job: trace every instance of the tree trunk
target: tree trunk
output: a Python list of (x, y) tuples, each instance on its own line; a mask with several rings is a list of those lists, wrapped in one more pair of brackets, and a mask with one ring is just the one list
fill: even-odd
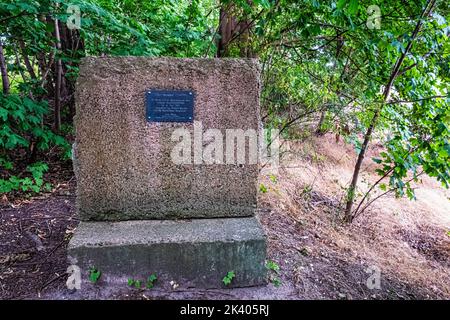
[[(41, 88), (47, 92), (40, 98), (46, 99), (50, 99), (55, 93), (53, 82), (54, 75), (55, 73), (53, 69), (55, 64), (54, 61), (55, 51), (49, 52), (46, 58), (46, 54), (47, 51), (43, 50), (36, 53), (37, 62), (39, 69), (39, 76), (41, 83)], [(40, 15), (39, 20), (49, 26), (54, 25), (54, 21), (49, 16), (47, 17), (44, 15)], [(53, 38), (53, 34), (49, 33), (48, 36)]]
[[(54, 113), (54, 128), (57, 133), (60, 130), (61, 124), (61, 94), (62, 72), (62, 63), (59, 57), (56, 59), (55, 72), (55, 90)], [(61, 50), (61, 43), (60, 36), (58, 19), (55, 18), (55, 33), (56, 41), (55, 45), (57, 50), (57, 55), (59, 55)]]
[(320, 136), (323, 135), (325, 132), (326, 131), (322, 129), (323, 123), (325, 119), (325, 117), (326, 111), (322, 111), (320, 117), (315, 133), (318, 136)]
[(8, 75), (7, 71), (7, 67), (3, 50), (3, 45), (0, 41), (0, 68), (2, 79), (3, 90), (3, 94), (8, 95), (10, 90), (10, 84)]
[(232, 7), (230, 5), (220, 7), (219, 26), (219, 33), (220, 37), (218, 41), (217, 57), (226, 57), (228, 54), (228, 46), (233, 35), (236, 24), (235, 18), (230, 14)]
[(17, 47), (17, 46), (14, 42), (14, 53), (15, 55), (17, 68), (25, 84), (27, 81), (27, 79), (24, 73), (24, 71), (20, 62), (19, 53)]
[(25, 45), (23, 41), (21, 39), (19, 42), (19, 45), (24, 62), (26, 68), (31, 78), (34, 80), (37, 78), (33, 67), (31, 63), (30, 62), (28, 55), (26, 51)]
[[(59, 25), (60, 33), (60, 39), (61, 47), (60, 45), (61, 52), (63, 52), (68, 55), (71, 49), (71, 45), (69, 42), (67, 35), (68, 35), (68, 31), (70, 31), (67, 27), (65, 23)], [(65, 63), (62, 62), (61, 77), (61, 89), (60, 91), (61, 99), (65, 99), (69, 94), (69, 84), (64, 75), (65, 75), (67, 71), (67, 67)]]
[(375, 112), (368, 128), (364, 136), (364, 140), (355, 165), (351, 182), (347, 194), (345, 213), (345, 222), (352, 222), (353, 218), (352, 208), (359, 174), (372, 134), (380, 114), (385, 103), (389, 101), (392, 87), (399, 73), (401, 65), (409, 52), (413, 43), (417, 36), (423, 23), (423, 19), (429, 15), (435, 4), (435, 0), (429, 0), (418, 21), (406, 48), (402, 55), (397, 60), (394, 66), (387, 84), (383, 92), (383, 104)]
[[(219, 35), (220, 37), (218, 43), (217, 57), (225, 57), (230, 55), (229, 48), (232, 42), (236, 43), (236, 47), (239, 51), (239, 57), (255, 58), (256, 56), (251, 47), (250, 31), (252, 23), (244, 13), (240, 9), (237, 13), (237, 7), (230, 4), (221, 6), (219, 18)], [(253, 2), (249, 0), (246, 1), (249, 6), (253, 6)]]
[[(252, 22), (247, 15), (238, 23), (238, 30), (239, 34), (238, 34), (240, 50), (240, 57), (255, 58), (256, 56), (251, 45), (251, 35), (250, 31), (252, 23)], [(248, 6), (253, 7), (253, 1), (249, 0), (247, 0), (247, 2)]]

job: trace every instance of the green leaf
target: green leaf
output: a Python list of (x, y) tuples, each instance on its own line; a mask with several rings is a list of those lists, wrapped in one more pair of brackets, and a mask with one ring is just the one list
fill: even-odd
[(95, 268), (97, 267), (91, 267), (89, 270), (89, 279), (93, 284), (97, 283), (97, 282), (101, 276), (101, 272), (100, 271)]
[(50, 192), (52, 189), (52, 184), (48, 182), (44, 184), (44, 189), (46, 192)]
[(0, 108), (0, 119), (1, 117), (3, 121), (7, 121), (8, 117), (8, 111), (4, 108)]
[(372, 158), (372, 160), (378, 164), (382, 163), (382, 159), (376, 158)]
[(397, 49), (397, 52), (401, 53), (405, 53), (405, 49), (406, 50), (404, 46), (400, 41), (396, 40), (392, 41), (391, 45)]
[(39, 193), (40, 191), (40, 187), (37, 185), (32, 185), (28, 187), (30, 188), (29, 189), (33, 191), (35, 193)]
[(157, 278), (156, 274), (153, 274), (151, 275), (147, 278), (146, 287), (149, 289), (153, 288), (154, 286), (155, 281), (156, 283)]
[(234, 271), (229, 271), (227, 274), (222, 280), (225, 285), (227, 285), (231, 284), (232, 281), (235, 276), (235, 275)]
[(278, 273), (280, 269), (279, 265), (275, 262), (271, 260), (269, 260), (266, 264), (266, 268), (270, 270), (272, 270)]
[(255, 3), (260, 5), (264, 8), (267, 9), (271, 7), (270, 1), (268, 0), (255, 0)]
[(273, 281), (271, 281), (274, 286), (277, 287), (281, 286), (282, 282), (281, 281), (278, 277), (276, 277), (271, 280)]
[(350, 15), (355, 15), (357, 13), (359, 6), (359, 0), (350, 0), (349, 6), (349, 10), (348, 11)]
[(267, 193), (268, 190), (267, 187), (263, 184), (261, 182), (260, 187), (260, 192), (265, 193)]
[(336, 5), (337, 8), (339, 9), (343, 9), (347, 1), (348, 0), (339, 0)]

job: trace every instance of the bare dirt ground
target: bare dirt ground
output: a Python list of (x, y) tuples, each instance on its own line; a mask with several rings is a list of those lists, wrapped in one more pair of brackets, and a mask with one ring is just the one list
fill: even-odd
[[(280, 267), (281, 286), (270, 284), (263, 287), (211, 290), (198, 290), (181, 286), (174, 290), (169, 284), (159, 283), (151, 290), (130, 289), (125, 283), (122, 287), (108, 287), (100, 281), (96, 284), (85, 284), (83, 292), (70, 293), (65, 286), (67, 275), (66, 246), (78, 223), (74, 208), (74, 193), (75, 183), (66, 172), (62, 174), (60, 183), (51, 193), (30, 199), (3, 200), (0, 207), (0, 299), (181, 299), (436, 299), (450, 299), (450, 237), (446, 234), (450, 229), (450, 192), (431, 179), (425, 177), (416, 192), (418, 200), (397, 199), (389, 196), (380, 199), (350, 226), (341, 224), (339, 217), (340, 202), (344, 188), (351, 177), (354, 154), (352, 147), (341, 142), (337, 145), (333, 137), (329, 135), (297, 143), (290, 142), (281, 167), (275, 175), (266, 168), (262, 170), (260, 181), (268, 190), (261, 194), (258, 216), (268, 236), (268, 259), (276, 262)], [(376, 179), (375, 166), (370, 159), (380, 148), (375, 145), (368, 154), (360, 185), (363, 190)], [(380, 287), (370, 289), (367, 285), (368, 278), (374, 275), (374, 271), (380, 271)]]

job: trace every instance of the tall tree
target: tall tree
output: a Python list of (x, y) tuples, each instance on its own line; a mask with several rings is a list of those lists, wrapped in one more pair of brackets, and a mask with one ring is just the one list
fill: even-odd
[(400, 69), (411, 49), (413, 44), (417, 37), (424, 21), (431, 14), (436, 2), (435, 0), (428, 0), (422, 12), (418, 18), (414, 29), (404, 50), (393, 65), (392, 70), (387, 83), (384, 89), (382, 97), (383, 97), (382, 103), (380, 107), (376, 109), (365, 134), (363, 142), (355, 165), (351, 182), (348, 191), (345, 212), (345, 217), (346, 221), (351, 222), (353, 218), (352, 209), (355, 196), (355, 192), (362, 163), (364, 159), (366, 151), (380, 115), (384, 106), (390, 99), (392, 88), (397, 77), (399, 75)]
[(5, 56), (3, 48), (3, 45), (0, 39), (0, 70), (2, 79), (3, 93), (3, 94), (7, 95), (8, 93), (9, 95), (10, 85), (7, 68)]
[(61, 50), (61, 39), (60, 35), (59, 22), (57, 18), (54, 19), (55, 31), (55, 46), (57, 58), (55, 64), (55, 88), (54, 111), (54, 127), (56, 132), (60, 132), (61, 122), (61, 93), (62, 73), (63, 71), (61, 58), (59, 57)]

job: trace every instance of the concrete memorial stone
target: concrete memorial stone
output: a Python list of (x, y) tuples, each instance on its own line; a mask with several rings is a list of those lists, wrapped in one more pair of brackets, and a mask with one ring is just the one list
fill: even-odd
[(125, 57), (87, 57), (81, 64), (76, 97), (76, 140), (74, 168), (77, 180), (77, 211), (82, 220), (69, 245), (69, 260), (86, 271), (90, 266), (96, 266), (108, 280), (113, 281), (121, 277), (156, 274), (163, 278), (202, 287), (220, 287), (224, 276), (229, 270), (236, 273), (231, 286), (246, 286), (262, 284), (266, 281), (265, 266), (266, 242), (264, 233), (254, 215), (257, 201), (259, 106), (260, 83), (258, 62), (250, 59), (192, 59)]

